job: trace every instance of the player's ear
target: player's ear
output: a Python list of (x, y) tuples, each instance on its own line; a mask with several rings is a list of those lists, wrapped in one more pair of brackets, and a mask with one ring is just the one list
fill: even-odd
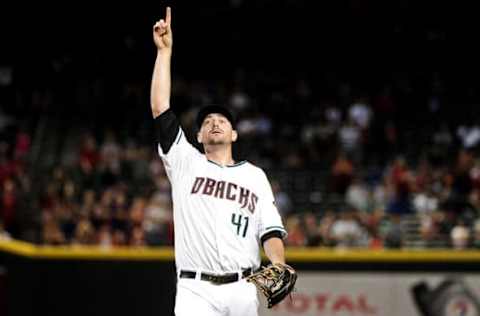
[(197, 132), (197, 139), (198, 143), (202, 143), (202, 139), (201, 134), (200, 132)]
[(232, 130), (232, 142), (235, 142), (237, 140), (238, 136), (238, 134), (236, 130)]

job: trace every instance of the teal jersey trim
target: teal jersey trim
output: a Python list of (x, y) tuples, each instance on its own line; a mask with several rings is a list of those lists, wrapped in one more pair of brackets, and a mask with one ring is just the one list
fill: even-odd
[(183, 133), (184, 132), (180, 129), (177, 141), (176, 142), (177, 145), (179, 143)]
[(271, 230), (272, 229), (276, 229), (280, 230), (285, 231), (285, 228), (281, 226), (272, 226), (265, 228), (265, 231)]
[(232, 165), (223, 166), (215, 162), (208, 159), (207, 160), (207, 161), (221, 168), (228, 167), (230, 168), (237, 167), (246, 163), (248, 161), (242, 161), (235, 163)]

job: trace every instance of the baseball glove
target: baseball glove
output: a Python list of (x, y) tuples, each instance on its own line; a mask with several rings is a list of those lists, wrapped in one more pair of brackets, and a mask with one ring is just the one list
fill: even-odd
[(296, 271), (290, 266), (286, 264), (277, 263), (268, 265), (257, 272), (247, 277), (247, 281), (253, 283), (263, 294), (267, 300), (267, 307), (270, 308), (282, 301), (286, 296), (290, 294), (294, 289), (297, 277)]

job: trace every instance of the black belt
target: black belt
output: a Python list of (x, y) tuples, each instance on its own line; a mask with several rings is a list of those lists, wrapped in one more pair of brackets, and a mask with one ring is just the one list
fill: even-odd
[[(200, 279), (202, 280), (211, 282), (215, 284), (223, 284), (235, 282), (239, 280), (239, 273), (230, 273), (218, 275), (219, 274), (213, 274), (201, 272)], [(181, 270), (179, 277), (182, 278), (186, 278), (195, 279), (198, 272), (185, 270)], [(246, 278), (252, 274), (253, 270), (251, 267), (242, 271), (242, 278)]]

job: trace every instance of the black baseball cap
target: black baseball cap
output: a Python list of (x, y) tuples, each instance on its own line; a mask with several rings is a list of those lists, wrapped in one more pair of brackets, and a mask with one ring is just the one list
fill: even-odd
[(196, 121), (198, 129), (202, 127), (201, 126), (206, 116), (207, 116), (212, 113), (217, 113), (221, 114), (227, 118), (231, 124), (233, 129), (235, 129), (235, 119), (231, 111), (228, 110), (228, 109), (223, 106), (219, 105), (209, 105), (200, 109), (198, 113)]

